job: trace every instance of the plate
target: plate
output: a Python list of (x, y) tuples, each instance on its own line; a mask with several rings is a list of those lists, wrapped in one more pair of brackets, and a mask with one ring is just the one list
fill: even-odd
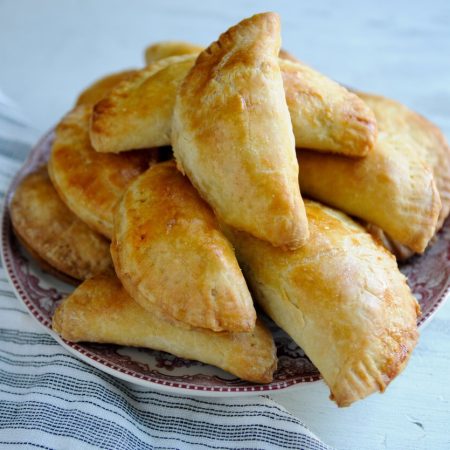
[[(6, 197), (2, 220), (1, 246), (4, 265), (17, 295), (23, 302), (30, 313), (62, 346), (82, 360), (95, 367), (118, 378), (151, 388), (187, 395), (220, 396), (233, 396), (258, 394), (287, 388), (294, 385), (312, 383), (321, 379), (320, 374), (304, 353), (290, 338), (268, 319), (268, 323), (274, 334), (278, 357), (278, 367), (272, 383), (261, 385), (243, 381), (219, 369), (199, 362), (182, 359), (164, 352), (110, 345), (71, 343), (60, 338), (51, 328), (51, 318), (57, 305), (73, 288), (42, 271), (17, 241), (12, 231), (8, 207), (15, 189), (23, 177), (47, 161), (53, 138), (53, 132), (49, 132), (32, 150), (28, 158), (13, 180)], [(422, 256), (414, 257), (400, 268), (407, 277), (412, 290), (420, 304), (422, 311), (418, 324), (422, 326), (429, 321), (438, 308), (443, 304), (450, 287), (450, 220), (447, 220), (434, 245)]]

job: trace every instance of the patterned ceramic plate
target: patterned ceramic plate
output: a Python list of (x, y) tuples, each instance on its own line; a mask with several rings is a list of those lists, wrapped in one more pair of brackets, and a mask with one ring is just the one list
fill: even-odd
[[(199, 362), (185, 360), (163, 352), (99, 344), (75, 344), (63, 340), (51, 330), (51, 317), (58, 302), (74, 288), (70, 285), (64, 284), (50, 275), (42, 272), (32, 259), (19, 245), (12, 232), (8, 208), (9, 203), (17, 185), (24, 176), (47, 160), (53, 136), (50, 132), (38, 143), (13, 181), (6, 198), (2, 224), (2, 253), (4, 264), (17, 294), (29, 311), (48, 332), (69, 351), (84, 361), (119, 378), (153, 388), (194, 395), (225, 396), (247, 395), (264, 391), (277, 390), (301, 383), (307, 384), (321, 379), (318, 371), (296, 344), (272, 323), (270, 325), (274, 333), (278, 351), (279, 367), (275, 374), (273, 382), (265, 385), (258, 385), (240, 380), (218, 369)], [(447, 221), (443, 229), (439, 234), (437, 242), (422, 257), (415, 257), (401, 268), (407, 277), (414, 293), (420, 303), (423, 313), (419, 321), (419, 325), (426, 323), (444, 301), (450, 285), (450, 220)]]

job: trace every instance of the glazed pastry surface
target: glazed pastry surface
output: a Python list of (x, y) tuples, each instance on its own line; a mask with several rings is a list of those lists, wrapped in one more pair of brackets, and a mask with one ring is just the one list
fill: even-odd
[(332, 397), (339, 406), (346, 406), (376, 391), (384, 391), (389, 382), (401, 372), (416, 344), (418, 336), (416, 323), (419, 307), (397, 266), (394, 256), (374, 241), (370, 234), (344, 214), (307, 200), (305, 204), (310, 226), (310, 239), (306, 245), (294, 252), (285, 252), (246, 234), (228, 228), (226, 232), (235, 247), (238, 258), (256, 299), (268, 315), (295, 340), (316, 366), (330, 388)]
[(404, 132), (399, 133), (383, 128), (383, 115), (377, 117), (381, 130), (374, 148), (366, 157), (358, 159), (334, 155), (321, 154), (307, 150), (297, 150), (301, 170), (299, 179), (302, 192), (306, 195), (366, 221), (380, 228), (400, 244), (418, 253), (423, 252), (435, 232), (441, 209), (441, 202), (432, 170), (418, 154), (418, 148)]
[(170, 139), (173, 112), (177, 90), (196, 59), (196, 55), (183, 55), (170, 57), (156, 61), (145, 68), (135, 73), (119, 84), (104, 98), (94, 106), (90, 130), (90, 136), (93, 147), (99, 152), (114, 153), (137, 149), (170, 145)]
[(438, 189), (442, 205), (437, 226), (439, 230), (450, 211), (450, 148), (441, 130), (435, 125), (420, 115), (398, 102), (381, 96), (364, 93), (357, 93), (374, 112), (378, 122), (381, 133), (396, 136), (396, 144), (407, 152), (413, 153), (432, 169), (437, 189)]
[(254, 326), (256, 315), (251, 297), (231, 246), (220, 230), (214, 214), (185, 177), (176, 168), (173, 161), (155, 165), (135, 181), (124, 194), (115, 216), (115, 234), (111, 249), (117, 274), (132, 297), (151, 312), (157, 307), (168, 316), (191, 326), (210, 329), (216, 331), (250, 331)]
[(377, 134), (377, 122), (370, 108), (356, 95), (339, 84), (302, 63), (280, 59), (280, 66), (283, 79), (286, 98), (290, 113), (297, 147), (312, 149), (316, 151), (329, 152), (355, 157), (361, 157), (367, 155), (375, 145)]
[(108, 75), (101, 78), (93, 83), (84, 90), (79, 96), (76, 103), (76, 107), (82, 104), (88, 104), (93, 106), (111, 92), (112, 89), (120, 82), (128, 78), (132, 74), (136, 73), (136, 70), (127, 70)]
[(304, 244), (308, 237), (307, 223), (302, 199), (297, 184), (298, 166), (295, 156), (295, 144), (277, 57), (280, 45), (280, 27), (278, 15), (271, 13), (257, 15), (243, 21), (220, 36), (219, 40), (201, 53), (179, 89), (173, 117), (172, 144), (178, 167), (186, 174), (200, 193), (224, 222), (278, 246), (286, 248), (296, 248)]
[(70, 209), (94, 230), (112, 239), (114, 210), (123, 193), (130, 182), (149, 167), (158, 157), (158, 149), (130, 152), (122, 155), (106, 154), (100, 154), (93, 149), (89, 140), (89, 121), (91, 114), (91, 105), (80, 105), (66, 115), (57, 127), (49, 161), (49, 173), (53, 183), (59, 194)]
[(53, 329), (65, 339), (76, 342), (80, 341), (117, 344), (126, 346), (143, 347), (169, 352), (179, 357), (196, 360), (219, 367), (245, 380), (260, 383), (271, 382), (277, 365), (276, 350), (271, 333), (259, 319), (254, 330), (248, 333), (218, 333), (203, 329), (191, 329), (181, 328), (159, 316), (158, 311), (150, 311), (143, 308), (131, 298), (113, 273), (98, 275), (79, 286), (56, 310), (52, 325)]
[[(93, 231), (67, 208), (64, 202), (60, 199), (49, 178), (46, 167), (42, 167), (37, 171), (26, 176), (19, 185), (16, 190), (10, 206), (10, 212), (14, 231), (27, 249), (40, 262), (44, 269), (61, 278), (59, 271), (73, 279), (81, 280), (85, 279), (112, 266), (108, 241)], [(74, 282), (71, 280), (63, 277), (65, 281)]]

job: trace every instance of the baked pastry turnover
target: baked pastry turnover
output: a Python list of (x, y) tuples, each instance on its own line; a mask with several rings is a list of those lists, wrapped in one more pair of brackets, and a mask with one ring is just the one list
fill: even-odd
[(103, 271), (112, 266), (108, 241), (93, 231), (68, 209), (58, 195), (51, 183), (47, 171), (47, 167), (42, 167), (37, 171), (30, 174), (23, 179), (16, 190), (10, 206), (11, 218), (14, 230), (19, 239), (45, 270), (67, 281), (82, 280), (90, 277), (99, 271)]
[(442, 206), (437, 225), (437, 229), (441, 228), (450, 211), (450, 148), (443, 134), (438, 127), (420, 115), (398, 102), (381, 96), (358, 92), (358, 96), (362, 98), (374, 112), (381, 132), (396, 137), (396, 144), (406, 154), (414, 154), (417, 159), (421, 159), (425, 165), (431, 168), (440, 197)]
[(418, 253), (423, 252), (435, 232), (441, 209), (441, 202), (432, 170), (420, 156), (418, 146), (412, 142), (408, 133), (389, 126), (385, 128), (385, 124), (390, 118), (381, 114), (377, 118), (380, 130), (374, 149), (364, 158), (354, 159), (336, 155), (328, 155), (306, 150), (298, 150), (297, 154), (301, 165), (300, 182), (301, 190), (307, 195), (366, 221), (380, 228), (389, 235), (392, 239)]
[(185, 177), (176, 169), (174, 161), (155, 165), (133, 182), (124, 195), (115, 215), (115, 231), (111, 249), (116, 271), (124, 286), (133, 298), (150, 312), (157, 308), (173, 319), (194, 327), (206, 328), (215, 331), (250, 331), (254, 327), (256, 316), (251, 297), (231, 246), (222, 233), (212, 212)]
[(403, 369), (417, 341), (418, 336), (416, 323), (419, 307), (396, 264), (395, 258), (372, 238), (370, 234), (344, 214), (310, 201), (305, 201), (310, 229), (310, 239), (306, 245), (294, 252), (285, 252), (242, 232), (227, 230), (247, 279), (259, 303), (267, 314), (297, 342), (316, 366), (330, 388), (332, 397), (339, 406), (346, 406), (376, 391), (383, 391), (391, 380)]
[(77, 342), (81, 341), (150, 348), (169, 352), (179, 357), (196, 360), (219, 367), (245, 380), (260, 383), (272, 382), (273, 373), (276, 368), (276, 349), (270, 331), (258, 320), (253, 331), (246, 333), (219, 333), (202, 329), (188, 329), (179, 327), (159, 316), (158, 311), (144, 309), (130, 297), (114, 274), (103, 274), (86, 281), (75, 290), (57, 309), (54, 315), (52, 328), (66, 340)]
[(129, 150), (170, 145), (171, 124), (177, 89), (195, 61), (196, 55), (186, 55), (184, 56), (174, 56), (157, 61), (118, 84), (109, 94), (94, 106), (90, 130), (90, 137), (92, 145), (98, 152), (115, 153)]
[(112, 239), (114, 210), (123, 193), (130, 182), (149, 167), (159, 157), (156, 149), (137, 152), (129, 152), (123, 155), (105, 154), (97, 153), (91, 146), (88, 133), (91, 110), (91, 105), (80, 105), (66, 115), (56, 129), (55, 138), (51, 152), (49, 163), (49, 173), (53, 183), (59, 194), (70, 209), (93, 229), (107, 237)]
[(127, 70), (108, 75), (98, 80), (86, 88), (79, 96), (76, 103), (76, 106), (83, 104), (88, 104), (93, 106), (102, 99), (120, 82), (128, 78), (128, 77), (136, 72), (136, 70)]
[(335, 153), (355, 157), (366, 156), (374, 146), (377, 135), (377, 123), (371, 110), (359, 97), (342, 86), (302, 63), (280, 59), (280, 67), (283, 79), (286, 98), (290, 113), (297, 147), (309, 148), (318, 151)]
[[(441, 228), (450, 211), (450, 150), (445, 138), (442, 133), (436, 126), (420, 115), (410, 110), (405, 106), (393, 100), (381, 96), (359, 92), (357, 93), (372, 109), (376, 115), (381, 133), (388, 133), (397, 137), (397, 145), (410, 151), (417, 159), (421, 159), (424, 164), (432, 170), (435, 182), (441, 202), (441, 208), (436, 227), (436, 232)], [(415, 254), (413, 250), (388, 236), (382, 229), (370, 223), (365, 227), (390, 251), (401, 261), (410, 257)], [(433, 243), (433, 238), (429, 243)]]
[(280, 46), (280, 27), (278, 15), (271, 13), (257, 15), (243, 21), (225, 33), (198, 57), (195, 64), (186, 77), (178, 93), (173, 117), (172, 144), (178, 167), (186, 173), (200, 193), (224, 222), (278, 246), (286, 248), (296, 248), (304, 244), (308, 237), (307, 223), (300, 191), (297, 185), (298, 166), (295, 156), (295, 145), (277, 57)]

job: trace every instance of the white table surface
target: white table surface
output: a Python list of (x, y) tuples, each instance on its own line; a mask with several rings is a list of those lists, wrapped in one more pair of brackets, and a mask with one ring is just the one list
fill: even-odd
[[(387, 1), (369, 2), (353, 1), (337, 2), (317, 0), (313, 2), (212, 0), (206, 1), (121, 1), (0, 0), (0, 89), (17, 102), (39, 133), (54, 125), (70, 107), (81, 89), (102, 74), (128, 67), (137, 67), (143, 64), (143, 50), (150, 42), (164, 39), (187, 40), (207, 45), (228, 27), (246, 16), (266, 10), (275, 10), (281, 14), (283, 23), (283, 46), (301, 59), (331, 77), (359, 89), (383, 94), (399, 100), (433, 120), (450, 136), (450, 1)], [(438, 312), (431, 324), (423, 331), (420, 342), (405, 372), (381, 395), (375, 395), (346, 409), (338, 409), (328, 398), (327, 388), (321, 383), (290, 389), (272, 396), (304, 421), (327, 443), (342, 449), (441, 449), (450, 447), (450, 302)]]

